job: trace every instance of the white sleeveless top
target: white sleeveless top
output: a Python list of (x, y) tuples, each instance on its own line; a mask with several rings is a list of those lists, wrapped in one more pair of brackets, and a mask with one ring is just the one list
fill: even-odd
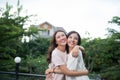
[[(78, 57), (73, 57), (71, 52), (70, 54), (69, 52), (68, 56), (67, 65), (68, 69), (73, 70), (78, 70), (76, 71), (80, 70), (83, 71), (81, 70), (86, 70), (86, 69), (83, 59), (82, 53), (79, 49)], [(66, 76), (66, 80), (89, 80), (89, 77), (87, 75), (83, 75), (81, 76), (71, 76), (73, 77), (69, 76)]]

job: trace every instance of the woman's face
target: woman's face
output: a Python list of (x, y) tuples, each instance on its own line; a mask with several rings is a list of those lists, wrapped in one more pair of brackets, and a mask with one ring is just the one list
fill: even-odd
[(55, 36), (56, 44), (59, 46), (65, 46), (67, 42), (67, 38), (64, 32), (57, 32)]
[(71, 48), (72, 48), (78, 44), (78, 37), (77, 33), (73, 33), (69, 35), (68, 38), (67, 43), (70, 49)]

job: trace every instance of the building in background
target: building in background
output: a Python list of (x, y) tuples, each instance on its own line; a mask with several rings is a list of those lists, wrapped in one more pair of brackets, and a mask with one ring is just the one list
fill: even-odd
[[(37, 37), (41, 37), (48, 38), (52, 36), (53, 36), (54, 32), (58, 30), (62, 30), (66, 32), (64, 28), (62, 27), (58, 27), (54, 26), (48, 22), (44, 22), (44, 23), (39, 24), (41, 25), (32, 25), (32, 26), (37, 28), (41, 30), (41, 32), (40, 30), (36, 36)], [(32, 36), (29, 38), (34, 39), (34, 37)]]

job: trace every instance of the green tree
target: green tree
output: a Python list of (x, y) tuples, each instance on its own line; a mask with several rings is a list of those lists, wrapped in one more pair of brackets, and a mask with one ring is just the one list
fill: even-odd
[[(0, 45), (1, 43), (0, 48), (0, 53), (4, 54), (2, 55), (0, 55), (1, 57), (5, 54), (4, 53), (12, 55), (13, 54), (15, 55), (16, 54), (18, 49), (20, 45), (19, 44), (21, 41), (22, 36), (24, 32), (23, 28), (22, 28), (25, 22), (28, 18), (28, 16), (24, 17), (21, 17), (19, 16), (21, 7), (18, 5), (17, 7), (19, 8), (17, 9), (18, 11), (14, 13), (17, 13), (13, 15), (11, 14), (10, 13), (10, 12), (12, 8), (12, 6), (9, 6), (7, 2), (6, 4), (6, 10), (5, 10), (0, 18), (0, 38), (1, 36), (0, 41)], [(19, 1), (18, 2), (19, 4)]]
[(107, 60), (111, 62), (107, 63), (111, 65), (109, 66), (105, 69), (102, 69), (101, 71), (101, 75), (102, 77), (107, 79), (110, 80), (116, 80), (120, 79), (120, 75), (119, 77), (120, 71), (120, 30), (119, 32), (120, 28), (120, 17), (116, 16), (114, 16), (111, 21), (108, 22), (110, 23), (114, 24), (112, 23), (119, 25), (115, 27), (118, 27), (118, 30), (110, 28), (107, 29), (109, 34), (107, 39), (108, 45), (108, 46), (106, 51), (110, 54), (107, 56)]
[(111, 21), (108, 22), (110, 23), (114, 24), (112, 23), (119, 25), (115, 27), (118, 27), (119, 30), (115, 30), (115, 29), (108, 28), (108, 31), (110, 35), (109, 41), (110, 45), (112, 45), (110, 50), (109, 51), (114, 54), (113, 55), (112, 59), (116, 62), (114, 63), (119, 63), (120, 64), (119, 62), (120, 58), (120, 30), (119, 32), (120, 28), (120, 17), (116, 16), (114, 16)]
[[(10, 13), (13, 8), (13, 6), (12, 6), (7, 3), (6, 2), (6, 7), (5, 11), (3, 8), (0, 8), (1, 9), (0, 12), (1, 13), (0, 20), (0, 67), (1, 65), (0, 69), (2, 70), (3, 69), (8, 70), (6, 69), (11, 69), (11, 68), (14, 63), (13, 58), (14, 60), (15, 56), (20, 56), (23, 49), (21, 40), (23, 36), (23, 34), (29, 35), (33, 33), (34, 32), (36, 31), (31, 31), (34, 29), (30, 28), (29, 32), (25, 32), (25, 29), (23, 29), (24, 24), (28, 21), (29, 21), (29, 17), (33, 16), (32, 15), (28, 16), (27, 15), (23, 17), (21, 16), (20, 15), (22, 8), (22, 4), (21, 6), (19, 1), (20, 0), (18, 0), (17, 5), (17, 10), (12, 14)], [(8, 63), (10, 65), (11, 63), (11, 67), (7, 68), (5, 67), (8, 67)]]

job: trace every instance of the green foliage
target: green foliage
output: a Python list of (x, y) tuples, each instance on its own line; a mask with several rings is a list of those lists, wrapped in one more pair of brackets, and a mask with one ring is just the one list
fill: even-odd
[(118, 25), (120, 25), (120, 17), (116, 16), (114, 16), (111, 21), (108, 22), (110, 23), (114, 23)]
[(22, 46), (20, 51), (19, 52), (21, 53), (20, 56), (26, 58), (26, 56), (30, 54), (30, 53), (35, 55), (32, 56), (35, 57), (42, 55), (40, 54), (45, 55), (46, 54), (48, 49), (49, 43), (49, 39), (47, 38), (39, 38), (41, 37), (34, 39), (36, 40), (31, 40), (28, 42), (26, 42), (22, 43)]
[(24, 32), (24, 35), (31, 36), (31, 35), (35, 36), (37, 34), (39, 33), (37, 32), (41, 30), (39, 29), (38, 29), (32, 26), (30, 26), (28, 30)]
[[(23, 36), (23, 34), (30, 35), (34, 33), (38, 33), (36, 32), (32, 29), (29, 30), (31, 31), (25, 32), (25, 30), (23, 28), (24, 24), (29, 20), (27, 19), (31, 16), (23, 16), (25, 17), (20, 16), (21, 10), (22, 10), (22, 6), (20, 5), (19, 0), (17, 6), (17, 11), (13, 13), (15, 14), (10, 14), (10, 10), (11, 11), (13, 7), (9, 5), (8, 6), (8, 2), (6, 5), (6, 9), (7, 10), (3, 11), (5, 9), (2, 9), (1, 7), (0, 12), (2, 15), (0, 17), (0, 38), (1, 36), (0, 41), (0, 66), (3, 66), (1, 67), (0, 68), (0, 70), (12, 71), (14, 69), (13, 64), (14, 66), (14, 62), (13, 59), (17, 56), (23, 57), (23, 59), (29, 54), (23, 54), (26, 52), (24, 52), (26, 49), (27, 47), (27, 51), (30, 52), (29, 50), (31, 49), (27, 46), (25, 47), (23, 47), (23, 42), (22, 44), (21, 40)], [(9, 67), (10, 66), (12, 67)]]
[[(102, 78), (106, 79), (104, 78), (111, 80), (118, 80), (120, 77), (119, 78), (120, 71), (117, 65), (119, 65), (120, 63), (120, 33), (119, 31), (114, 29), (108, 28), (109, 36), (105, 39), (95, 38), (97, 39), (90, 40), (90, 38), (89, 38), (82, 40), (86, 43), (83, 44), (86, 50), (87, 55), (86, 56), (85, 61), (87, 64), (87, 66), (90, 72), (94, 72), (101, 73), (102, 77)], [(120, 18), (118, 17), (113, 17), (112, 21), (109, 23), (114, 23), (119, 25), (116, 27), (119, 27), (120, 23)], [(107, 70), (105, 71), (103, 73), (103, 70)]]
[(19, 1), (20, 0), (18, 0), (17, 9), (14, 13), (15, 14), (10, 14), (10, 10), (11, 11), (13, 7), (7, 4), (9, 3), (6, 3), (6, 9), (4, 12), (2, 9), (0, 10), (2, 15), (1, 14), (0, 21), (0, 44), (1, 44), (0, 47), (0, 53), (2, 53), (2, 55), (0, 55), (0, 58), (7, 58), (7, 56), (13, 57), (18, 56), (20, 55), (23, 50), (22, 47), (21, 38), (22, 40), (23, 35), (28, 35), (28, 36), (34, 33), (37, 33), (37, 29), (36, 31), (30, 28), (28, 32), (25, 32), (25, 29), (23, 29), (24, 24), (29, 20), (29, 16), (30, 17), (33, 15), (27, 16), (27, 15), (23, 17), (21, 16), (20, 15), (20, 14), (22, 10), (22, 4), (21, 6)]
[[(33, 57), (32, 55), (28, 55), (26, 59), (24, 59), (21, 63), (20, 71), (23, 72), (31, 73), (40, 74), (44, 74), (46, 69), (47, 69), (48, 65), (46, 61), (46, 56), (42, 55), (41, 56)], [(23, 66), (24, 66), (24, 67), (23, 68)]]
[(101, 70), (101, 75), (102, 79), (115, 80), (119, 80), (120, 78), (119, 73), (120, 75), (120, 65), (115, 65), (117, 66), (113, 66), (103, 70)]
[(85, 60), (87, 64), (89, 70), (91, 71), (95, 70), (93, 71), (100, 71), (100, 70), (105, 68), (108, 67), (113, 66), (119, 63), (118, 62), (118, 61), (120, 57), (119, 58), (120, 54), (118, 53), (119, 51), (119, 44), (114, 44), (116, 43), (115, 41), (111, 41), (111, 37), (109, 40), (109, 38), (105, 39), (101, 39), (97, 38), (98, 39), (94, 39), (90, 41), (85, 44), (84, 44), (86, 51), (87, 54)]
[(1, 71), (15, 71), (15, 63), (13, 58), (12, 57), (10, 61), (9, 59), (3, 60), (1, 58), (0, 63), (0, 67), (1, 65), (0, 70)]
[(38, 50), (39, 50), (41, 54), (46, 54), (49, 46), (50, 44), (49, 45), (50, 41), (49, 38), (39, 38), (41, 37), (38, 38), (35, 40), (38, 44), (39, 45)]
[(22, 43), (22, 45), (21, 49), (22, 49), (20, 53), (22, 53), (19, 55), (23, 58), (23, 62), (21, 62), (21, 72), (33, 73), (37, 73), (44, 74), (45, 70), (48, 66), (48, 64), (46, 62), (46, 55), (45, 57), (49, 44), (49, 39), (47, 38), (39, 38), (41, 37), (34, 39), (36, 40), (31, 40), (28, 42), (26, 42)]
[[(113, 29), (109, 28), (108, 31), (110, 34), (111, 32), (110, 38), (108, 38), (109, 40), (109, 46), (112, 45), (109, 51), (112, 53), (113, 53), (113, 57), (112, 58), (114, 61), (115, 62), (119, 64), (119, 62), (118, 62), (120, 59), (120, 31), (118, 30)], [(119, 25), (117, 26), (120, 30), (120, 17), (116, 16), (114, 16), (110, 22), (109, 20), (109, 23), (113, 23)]]
[[(0, 18), (0, 38), (1, 36), (0, 41), (0, 45), (1, 43), (0, 48), (0, 53), (2, 53), (2, 55), (0, 55), (0, 57), (4, 59), (4, 58), (8, 58), (6, 57), (8, 56), (12, 57), (17, 56), (17, 53), (19, 54), (18, 50), (17, 52), (18, 49), (21, 45), (20, 46), (21, 39), (23, 35), (24, 31), (22, 28), (25, 22), (28, 18), (28, 16), (22, 17), (16, 14), (18, 14), (21, 12), (15, 12), (15, 14), (10, 14), (10, 12), (12, 8), (12, 6), (8, 5), (8, 2), (6, 5), (6, 10), (4, 12), (0, 11), (2, 12), (2, 16)], [(20, 9), (21, 7), (20, 8), (18, 4), (17, 8)]]

